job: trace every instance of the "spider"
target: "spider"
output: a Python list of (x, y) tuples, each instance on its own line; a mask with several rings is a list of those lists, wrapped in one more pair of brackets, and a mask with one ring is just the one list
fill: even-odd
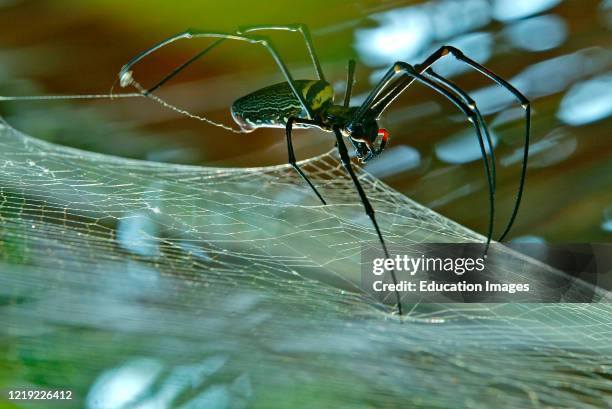
[[(166, 39), (137, 55), (121, 68), (118, 80), (122, 88), (133, 84), (140, 93), (109, 95), (120, 97), (147, 96), (179, 112), (236, 133), (250, 132), (258, 128), (284, 128), (288, 152), (288, 162), (303, 179), (324, 206), (326, 201), (297, 163), (292, 142), (292, 129), (297, 128), (316, 128), (333, 134), (341, 162), (353, 182), (365, 211), (373, 226), (386, 257), (390, 258), (385, 241), (375, 216), (375, 212), (354, 170), (344, 141), (348, 139), (360, 162), (365, 163), (379, 156), (388, 144), (389, 131), (378, 127), (377, 121), (381, 115), (398, 96), (416, 81), (433, 89), (452, 102), (466, 117), (473, 126), (480, 147), (488, 189), (488, 228), (485, 253), (492, 239), (495, 210), (495, 160), (491, 138), (487, 126), (474, 101), (468, 94), (452, 82), (437, 73), (431, 68), (434, 63), (449, 54), (511, 92), (525, 110), (525, 139), (522, 165), (517, 194), (511, 216), (498, 240), (502, 241), (511, 229), (519, 209), (525, 181), (530, 133), (530, 102), (525, 96), (505, 80), (464, 54), (457, 48), (446, 45), (441, 47), (422, 62), (414, 66), (402, 61), (395, 62), (389, 69), (360, 106), (351, 107), (350, 102), (356, 62), (349, 60), (347, 84), (342, 105), (335, 104), (333, 89), (326, 80), (314, 48), (308, 27), (304, 24), (262, 25), (240, 27), (235, 33), (208, 32), (190, 29)], [(226, 40), (236, 40), (259, 45), (267, 50), (284, 76), (285, 81), (258, 90), (236, 100), (231, 107), (231, 113), (235, 122), (240, 126), (239, 130), (181, 110), (163, 101), (152, 93), (181, 71)], [(133, 79), (131, 68), (142, 59), (161, 48), (179, 39), (214, 38), (214, 42), (168, 74), (152, 87), (146, 89)], [(268, 37), (251, 34), (263, 30), (281, 30), (300, 33), (317, 76), (314, 80), (295, 80)], [(50, 96), (46, 98), (103, 98), (107, 95), (86, 95), (82, 96)], [(401, 298), (396, 290), (397, 311), (402, 316)], [(0, 100), (33, 99), (39, 97), (0, 97)], [(395, 272), (391, 271), (393, 282), (397, 284)]]
[[(350, 107), (350, 100), (354, 79), (355, 61), (349, 60), (347, 86), (342, 105), (334, 104), (333, 88), (326, 80), (314, 48), (308, 27), (303, 24), (284, 25), (261, 25), (241, 27), (234, 33), (209, 32), (190, 29), (168, 38), (139, 54), (121, 68), (118, 79), (123, 87), (135, 83), (132, 77), (131, 67), (149, 54), (179, 39), (203, 38), (217, 38), (215, 42), (177, 68), (148, 90), (138, 87), (146, 96), (151, 96), (153, 92), (183, 69), (226, 40), (238, 40), (262, 46), (267, 50), (278, 66), (284, 77), (284, 82), (265, 87), (240, 98), (232, 104), (231, 113), (234, 120), (241, 128), (238, 132), (249, 132), (258, 128), (285, 128), (289, 162), (322, 203), (327, 202), (297, 163), (292, 142), (292, 129), (297, 128), (318, 128), (323, 131), (333, 133), (341, 162), (352, 180), (365, 211), (375, 230), (386, 257), (390, 258), (386, 244), (375, 216), (375, 212), (353, 168), (344, 140), (348, 140), (363, 164), (380, 155), (388, 144), (389, 134), (386, 130), (378, 127), (377, 120), (389, 105), (405, 90), (416, 81), (433, 89), (452, 102), (467, 118), (473, 125), (480, 147), (489, 193), (489, 220), (486, 249), (492, 240), (495, 205), (495, 160), (491, 138), (487, 126), (474, 101), (468, 94), (452, 82), (436, 73), (431, 67), (438, 60), (450, 54), (487, 77), (513, 94), (525, 110), (525, 140), (522, 166), (518, 190), (512, 214), (499, 240), (503, 240), (510, 230), (518, 212), (524, 185), (528, 152), (530, 128), (530, 102), (525, 96), (505, 80), (465, 55), (457, 48), (450, 46), (442, 46), (421, 63), (414, 66), (402, 61), (394, 63), (360, 106)], [(263, 30), (282, 30), (300, 33), (302, 37), (317, 76), (314, 80), (295, 80), (269, 39), (252, 33)], [(396, 291), (398, 313), (402, 314), (401, 299)], [(391, 271), (393, 282), (397, 283), (395, 272)]]

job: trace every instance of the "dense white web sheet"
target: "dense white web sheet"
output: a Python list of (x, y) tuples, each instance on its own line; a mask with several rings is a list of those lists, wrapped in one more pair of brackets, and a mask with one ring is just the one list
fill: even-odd
[[(59, 388), (69, 383), (79, 396), (74, 407), (206, 407), (285, 407), (473, 407), (609, 407), (612, 387), (612, 309), (609, 304), (454, 304), (407, 306), (409, 317), (403, 325), (388, 314), (389, 310), (358, 290), (361, 245), (376, 243), (376, 236), (352, 185), (332, 153), (305, 162), (304, 169), (331, 205), (322, 206), (290, 166), (246, 169), (205, 168), (128, 160), (56, 146), (28, 137), (0, 123), (0, 181), (0, 325), (3, 342), (12, 352), (6, 366), (24, 383)], [(481, 241), (482, 237), (415, 203), (366, 174), (360, 174), (388, 243)], [(110, 400), (113, 384), (128, 372), (142, 389), (129, 404)]]

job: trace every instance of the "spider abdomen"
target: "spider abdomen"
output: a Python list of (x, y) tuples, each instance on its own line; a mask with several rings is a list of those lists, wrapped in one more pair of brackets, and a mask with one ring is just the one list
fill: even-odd
[[(266, 87), (240, 98), (234, 102), (231, 108), (232, 118), (244, 129), (252, 129), (264, 127), (270, 127), (274, 128), (285, 127), (287, 120), (291, 117), (307, 118), (307, 114), (287, 82), (283, 82)], [(333, 89), (327, 82), (318, 80), (295, 80), (296, 87), (301, 93), (312, 111), (316, 112), (327, 106), (331, 105), (333, 101)]]

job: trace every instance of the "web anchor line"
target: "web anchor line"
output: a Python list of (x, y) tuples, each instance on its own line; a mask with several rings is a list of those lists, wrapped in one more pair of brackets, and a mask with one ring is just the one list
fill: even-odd
[(205, 117), (195, 114), (171, 104), (147, 90), (139, 83), (130, 76), (129, 83), (140, 92), (114, 94), (112, 91), (107, 94), (79, 94), (57, 95), (49, 95), (37, 96), (33, 95), (25, 96), (0, 96), (0, 102), (18, 101), (57, 100), (86, 99), (104, 99), (127, 98), (144, 97), (149, 98), (166, 108), (185, 116), (219, 127), (231, 132), (239, 134), (248, 133), (252, 130), (239, 129), (235, 129), (224, 124), (213, 121)]
[(153, 94), (146, 89), (139, 83), (137, 81), (130, 77), (130, 84), (139, 91), (138, 95), (149, 98), (158, 103), (164, 107), (187, 117), (201, 121), (237, 134), (249, 133), (251, 130), (239, 129), (235, 129), (224, 124), (213, 121), (205, 117), (195, 114), (169, 103), (158, 96)]
[(126, 98), (143, 97), (142, 93), (122, 93), (116, 94), (111, 93), (107, 94), (86, 94), (64, 95), (55, 95), (33, 96), (34, 95), (26, 96), (0, 96), (0, 102), (7, 101), (24, 101), (47, 100), (58, 100), (81, 99), (103, 99)]

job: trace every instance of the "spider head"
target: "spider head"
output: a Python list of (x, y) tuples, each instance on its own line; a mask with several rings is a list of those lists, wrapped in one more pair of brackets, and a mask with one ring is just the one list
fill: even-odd
[(359, 124), (349, 129), (348, 134), (350, 140), (357, 154), (358, 159), (363, 163), (364, 163), (378, 156), (385, 149), (389, 136), (387, 129), (379, 128), (375, 121), (372, 121), (364, 125)]

